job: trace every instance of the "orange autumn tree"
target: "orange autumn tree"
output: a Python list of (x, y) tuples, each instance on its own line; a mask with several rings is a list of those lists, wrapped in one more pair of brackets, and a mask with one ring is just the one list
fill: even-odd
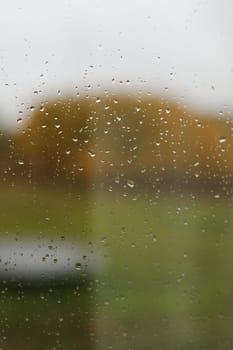
[(124, 96), (102, 96), (77, 99), (69, 98), (62, 100), (49, 102), (37, 108), (29, 121), (16, 137), (15, 155), (17, 159), (22, 159), (24, 165), (17, 165), (19, 174), (28, 174), (39, 182), (69, 182), (75, 184), (80, 184), (94, 182), (120, 188), (127, 186), (127, 181), (132, 181), (139, 186), (152, 188), (164, 186), (169, 189), (177, 186), (181, 189), (186, 186), (205, 189), (220, 186), (224, 189), (232, 185), (231, 175), (233, 170), (233, 163), (232, 156), (233, 146), (230, 121), (209, 116), (198, 115), (170, 101), (153, 98), (140, 98)]
[(59, 182), (84, 182), (88, 181), (87, 177), (91, 175), (88, 168), (88, 150), (90, 138), (90, 134), (88, 124), (88, 107), (81, 99), (78, 103), (72, 99), (68, 98), (60, 101), (49, 102), (38, 107), (29, 121), (22, 129), (17, 137), (17, 145), (18, 153), (21, 154), (26, 172), (31, 174), (31, 177), (42, 183)]

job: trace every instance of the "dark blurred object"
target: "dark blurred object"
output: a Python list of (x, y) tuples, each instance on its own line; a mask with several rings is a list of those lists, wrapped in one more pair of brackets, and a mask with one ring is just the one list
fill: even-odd
[(31, 349), (49, 349), (91, 349), (91, 339), (94, 329), (91, 318), (90, 303), (92, 296), (92, 284), (90, 255), (85, 248), (74, 244), (68, 244), (64, 242), (46, 241), (12, 241), (1, 242), (0, 253), (1, 260), (0, 264), (1, 292), (0, 296), (1, 310), (1, 336), (0, 345), (1, 349), (18, 349), (22, 350)]

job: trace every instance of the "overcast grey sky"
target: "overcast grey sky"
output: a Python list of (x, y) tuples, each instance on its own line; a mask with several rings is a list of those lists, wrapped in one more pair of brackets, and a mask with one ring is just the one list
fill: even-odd
[[(3, 122), (15, 125), (19, 111), (24, 111), (29, 106), (45, 99), (61, 90), (61, 94), (74, 94), (78, 91), (97, 92), (99, 84), (100, 89), (117, 89), (121, 91), (129, 90), (149, 92), (178, 99), (184, 96), (185, 101), (199, 109), (226, 110), (233, 110), (233, 48), (232, 44), (233, 30), (233, 5), (231, 0), (213, 0), (207, 1), (193, 0), (52, 0), (0, 0), (0, 114)], [(92, 88), (87, 90), (89, 84)], [(115, 83), (111, 83), (114, 77)]]

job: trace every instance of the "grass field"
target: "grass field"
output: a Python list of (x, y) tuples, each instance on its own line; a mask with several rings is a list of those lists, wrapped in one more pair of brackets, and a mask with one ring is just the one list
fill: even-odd
[(94, 253), (101, 250), (103, 267), (97, 274), (93, 285), (94, 295), (91, 300), (93, 311), (93, 318), (97, 328), (94, 336), (97, 349), (133, 349), (137, 350), (174, 349), (197, 349), (220, 350), (233, 348), (233, 220), (233, 203), (229, 200), (213, 199), (201, 197), (172, 197), (167, 194), (155, 199), (153, 195), (126, 193), (128, 194), (95, 192), (77, 194), (73, 191), (56, 191), (43, 189), (7, 189), (3, 188), (1, 192), (0, 216), (1, 224), (1, 234), (4, 239), (10, 236), (21, 237), (27, 236), (69, 239), (77, 239), (88, 243)]

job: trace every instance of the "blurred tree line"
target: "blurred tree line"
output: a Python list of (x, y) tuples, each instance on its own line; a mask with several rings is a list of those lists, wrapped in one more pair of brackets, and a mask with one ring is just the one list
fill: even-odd
[(1, 183), (31, 183), (36, 185), (69, 184), (76, 186), (92, 186), (123, 189), (129, 187), (148, 189), (165, 189), (169, 191), (180, 191), (189, 190), (203, 192), (219, 190), (227, 196), (231, 193), (233, 186), (232, 174), (233, 168), (233, 140), (232, 136), (233, 120), (220, 117), (199, 115), (192, 113), (181, 106), (162, 99), (150, 98), (139, 99), (126, 96), (83, 97), (49, 101), (36, 107), (30, 119), (24, 122), (18, 131), (0, 134), (0, 147), (1, 157), (0, 163)]

